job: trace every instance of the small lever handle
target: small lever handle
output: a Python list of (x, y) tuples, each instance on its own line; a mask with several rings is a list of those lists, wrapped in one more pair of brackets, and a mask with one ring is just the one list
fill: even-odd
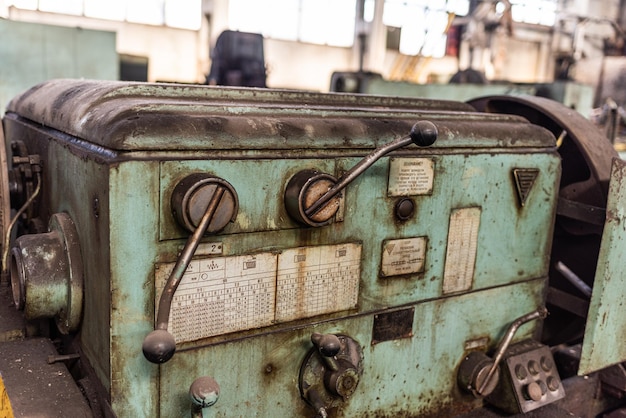
[(223, 186), (217, 186), (210, 200), (205, 213), (200, 221), (198, 226), (193, 233), (188, 239), (165, 285), (159, 301), (155, 330), (149, 333), (145, 338), (142, 345), (142, 349), (146, 359), (153, 363), (159, 364), (167, 362), (174, 355), (176, 348), (174, 336), (168, 331), (168, 327), (171, 304), (174, 294), (197, 248), (201, 238), (205, 233), (219, 205), (220, 201), (226, 190)]
[[(353, 181), (377, 161), (384, 156), (393, 151), (413, 143), (421, 147), (431, 146), (437, 140), (438, 132), (436, 127), (431, 121), (419, 121), (413, 125), (408, 135), (396, 139), (384, 145), (377, 148), (337, 179), (327, 174), (319, 173), (313, 170), (304, 170), (296, 174), (289, 182), (285, 195), (285, 204), (290, 215), (295, 219), (309, 226), (321, 226), (327, 224), (334, 215), (338, 206), (333, 210), (329, 211), (323, 210), (334, 199)], [(321, 212), (327, 212), (320, 216)]]
[(321, 355), (325, 364), (326, 364), (328, 368), (334, 372), (339, 371), (339, 365), (335, 357), (341, 351), (341, 344), (339, 338), (333, 334), (327, 334), (313, 333), (311, 336), (311, 340)]
[(364, 158), (351, 169), (341, 176), (337, 183), (323, 195), (318, 200), (305, 210), (305, 214), (309, 216), (313, 215), (323, 206), (327, 203), (350, 183), (378, 160), (390, 152), (408, 145), (412, 143), (422, 147), (430, 146), (436, 141), (438, 134), (436, 126), (431, 121), (420, 121), (415, 123), (407, 136), (399, 138), (376, 149)]
[(218, 400), (220, 392), (220, 386), (211, 376), (203, 376), (194, 380), (189, 390), (189, 394), (192, 405), (192, 418), (203, 418), (202, 410), (215, 404)]
[(493, 362), (489, 370), (487, 375), (480, 385), (477, 391), (478, 395), (482, 395), (485, 389), (487, 388), (499, 365), (515, 334), (521, 325), (533, 320), (546, 318), (548, 311), (544, 306), (534, 311), (529, 313), (515, 320), (509, 327), (503, 338), (500, 342), (494, 356)]

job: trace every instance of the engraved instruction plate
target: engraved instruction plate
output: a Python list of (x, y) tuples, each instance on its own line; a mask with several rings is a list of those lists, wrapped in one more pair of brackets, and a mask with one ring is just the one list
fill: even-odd
[(388, 190), (388, 196), (403, 196), (426, 195), (432, 194), (434, 174), (434, 160), (426, 158), (390, 158), (390, 164)]
[[(237, 331), (259, 328), (281, 322), (354, 308), (358, 300), (358, 287), (360, 276), (361, 244), (346, 244), (285, 249), (281, 254), (270, 252), (247, 255), (209, 258), (192, 260), (175, 293), (171, 304), (169, 327), (177, 342), (190, 341)], [(157, 308), (163, 287), (176, 263), (166, 263), (156, 265), (155, 280), (157, 291), (155, 304)]]
[(480, 221), (481, 208), (475, 207), (452, 210), (450, 221), (448, 236), (443, 283), (443, 294), (468, 290), (472, 287), (476, 255), (478, 233)]
[(381, 273), (383, 277), (416, 273), (423, 271), (426, 249), (427, 237), (415, 237), (403, 239), (388, 240), (383, 243)]
[(276, 321), (285, 321), (354, 308), (358, 300), (358, 289), (360, 274), (361, 244), (345, 244), (326, 246), (304, 247), (287, 250), (280, 254), (278, 262), (278, 269), (276, 311)]

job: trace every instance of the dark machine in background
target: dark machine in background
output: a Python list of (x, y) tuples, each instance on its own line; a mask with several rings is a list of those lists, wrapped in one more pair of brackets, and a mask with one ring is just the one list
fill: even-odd
[(319, 417), (623, 417), (626, 409), (625, 331), (626, 279), (622, 259), (626, 244), (626, 167), (604, 136), (578, 113), (551, 100), (534, 97), (488, 97), (467, 103), (395, 97), (183, 85), (51, 79), (12, 100), (3, 121), (4, 142), (0, 156), (0, 225), (4, 236), (0, 344), (0, 412), (2, 416), (191, 417), (288, 416)]
[(213, 85), (255, 87), (266, 87), (266, 70), (264, 54), (263, 36), (260, 34), (226, 30), (219, 35), (211, 54), (212, 64), (205, 84)]

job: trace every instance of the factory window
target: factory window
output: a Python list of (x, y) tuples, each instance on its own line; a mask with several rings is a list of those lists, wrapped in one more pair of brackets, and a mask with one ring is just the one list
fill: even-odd
[(399, 38), (399, 52), (408, 55), (419, 55), (439, 57), (445, 55), (446, 41), (446, 33), (454, 16), (466, 16), (469, 11), (469, 0), (385, 0), (383, 16), (383, 22), (386, 26), (399, 28), (400, 32)]
[(229, 29), (263, 34), (265, 37), (333, 46), (348, 47), (353, 45), (356, 14), (356, 0), (229, 0)]
[[(441, 57), (445, 54), (447, 33), (453, 16), (468, 16), (470, 11), (470, 0), (384, 0), (383, 24), (399, 32), (399, 52), (408, 55), (419, 55)], [(513, 21), (551, 26), (555, 25), (557, 10), (557, 0), (509, 0)], [(497, 2), (497, 9), (501, 14), (505, 8), (504, 2)], [(491, 3), (495, 1), (485, 0)]]
[(164, 25), (172, 27), (194, 30), (199, 30), (201, 23), (201, 0), (68, 0), (64, 1), (52, 0), (10, 0), (4, 4), (22, 9), (33, 10), (103, 19), (155, 25)]
[(525, 0), (510, 0), (512, 16), (513, 21), (549, 26), (553, 26), (556, 22), (557, 10), (557, 0), (535, 0), (531, 1)]

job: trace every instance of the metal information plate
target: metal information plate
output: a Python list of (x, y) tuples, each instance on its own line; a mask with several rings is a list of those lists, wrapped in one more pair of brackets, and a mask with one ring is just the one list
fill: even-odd
[(410, 238), (392, 240), (388, 240), (383, 243), (381, 274), (383, 277), (416, 273), (423, 271), (426, 249), (427, 237), (416, 237)]
[[(209, 258), (192, 260), (174, 295), (171, 307), (169, 327), (177, 342), (189, 341), (232, 332), (258, 328), (281, 322), (354, 308), (357, 304), (360, 269), (361, 244), (345, 244), (287, 249), (280, 254), (268, 252), (249, 255)], [(157, 305), (163, 287), (175, 263), (157, 264), (155, 282), (158, 290), (156, 299)]]
[(388, 196), (402, 196), (425, 195), (432, 194), (434, 174), (434, 160), (427, 158), (390, 158), (390, 164), (388, 190)]
[(481, 208), (476, 207), (456, 209), (452, 211), (450, 218), (443, 283), (443, 294), (468, 290), (472, 287), (477, 247), (478, 231), (480, 222)]
[(360, 272), (361, 244), (345, 244), (337, 246), (322, 246), (297, 248), (285, 251), (279, 256), (278, 269), (276, 315), (276, 321), (285, 321), (354, 308), (357, 303)]

